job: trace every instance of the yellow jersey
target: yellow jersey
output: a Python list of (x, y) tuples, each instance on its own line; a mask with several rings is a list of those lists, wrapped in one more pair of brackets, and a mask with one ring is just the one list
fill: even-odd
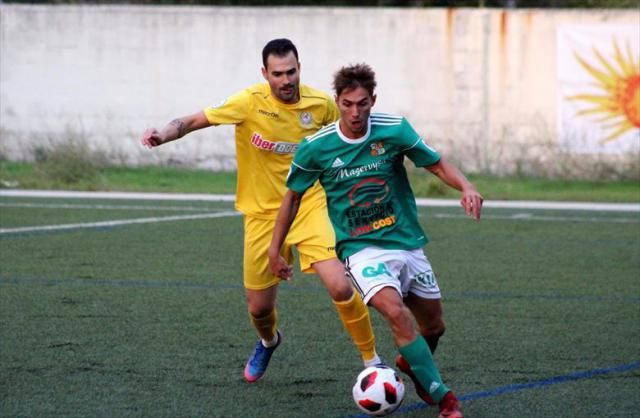
[[(328, 94), (304, 85), (300, 84), (300, 100), (294, 104), (285, 104), (273, 97), (267, 82), (252, 86), (229, 97), (218, 106), (205, 108), (203, 112), (211, 125), (234, 124), (237, 166), (236, 209), (247, 215), (264, 219), (275, 219), (286, 189), (285, 181), (292, 162), (292, 158), (301, 140), (305, 137), (313, 134), (323, 126), (333, 122), (340, 117), (336, 104)], [(325, 205), (325, 194), (318, 182), (304, 193), (300, 208)]]

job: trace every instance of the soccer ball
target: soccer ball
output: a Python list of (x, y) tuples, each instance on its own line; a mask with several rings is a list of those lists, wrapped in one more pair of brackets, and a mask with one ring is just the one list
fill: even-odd
[(386, 366), (379, 365), (366, 368), (357, 377), (352, 391), (354, 400), (356, 404), (361, 410), (370, 415), (377, 416), (384, 416), (389, 414), (396, 410), (403, 401), (405, 390), (404, 384), (402, 380), (393, 369)]

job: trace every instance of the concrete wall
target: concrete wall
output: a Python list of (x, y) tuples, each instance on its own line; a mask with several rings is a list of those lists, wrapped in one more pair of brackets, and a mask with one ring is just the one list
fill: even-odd
[[(232, 169), (235, 165), (232, 127), (209, 128), (151, 152), (139, 146), (139, 137), (147, 126), (161, 128), (174, 117), (192, 113), (252, 83), (262, 81), (260, 50), (267, 41), (278, 36), (291, 38), (299, 47), (303, 82), (330, 91), (332, 73), (346, 63), (368, 62), (375, 70), (379, 81), (377, 110), (402, 114), (440, 150), (469, 171), (487, 170), (498, 173), (521, 171), (553, 172), (557, 162), (555, 29), (562, 23), (638, 24), (640, 15), (634, 10), (556, 10), (322, 8), (153, 7), (149, 6), (29, 6), (0, 4), (0, 155), (13, 159), (31, 159), (35, 148), (70, 139), (86, 141), (126, 164), (173, 163), (217, 169)], [(624, 158), (638, 159), (637, 153)]]

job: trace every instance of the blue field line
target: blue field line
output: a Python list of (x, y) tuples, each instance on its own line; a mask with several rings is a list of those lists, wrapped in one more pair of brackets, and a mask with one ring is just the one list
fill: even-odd
[(640, 296), (618, 296), (576, 295), (539, 294), (520, 294), (504, 292), (482, 292), (464, 291), (462, 292), (446, 292), (445, 297), (450, 296), (462, 298), (475, 298), (482, 299), (487, 298), (522, 299), (545, 299), (567, 301), (575, 300), (576, 301), (592, 301), (615, 300), (625, 300), (636, 303), (640, 302)]
[(174, 288), (197, 289), (245, 289), (241, 284), (214, 284), (177, 281), (147, 280), (125, 279), (109, 279), (89, 278), (85, 279), (71, 278), (49, 278), (27, 277), (0, 277), (0, 285), (7, 284), (41, 285), (48, 286), (86, 286), (127, 287), (150, 288)]
[[(215, 289), (245, 289), (239, 279), (238, 284), (206, 283), (200, 283), (176, 280), (151, 280), (129, 279), (79, 278), (54, 278), (32, 277), (6, 277), (0, 276), (0, 285), (33, 285), (56, 286), (100, 286), (151, 288)], [(600, 302), (604, 301), (617, 302), (640, 303), (640, 297), (624, 295), (567, 295), (545, 294), (523, 294), (503, 292), (475, 292), (466, 291), (462, 292), (446, 292), (446, 299), (456, 298), (505, 299), (541, 299), (586, 302)], [(279, 287), (279, 291), (290, 292), (326, 292), (326, 288), (313, 277), (298, 277), (294, 280), (306, 281), (304, 286), (295, 286), (284, 283)]]
[[(149, 280), (125, 279), (109, 279), (89, 278), (85, 279), (73, 278), (49, 278), (27, 277), (4, 277), (0, 276), (0, 285), (32, 285), (55, 286), (91, 286), (147, 288), (171, 288), (194, 289), (232, 289), (245, 290), (240, 278), (238, 284), (204, 283), (187, 282), (174, 280), (175, 281)], [(309, 287), (301, 288), (284, 285), (279, 287), (278, 291), (293, 292), (326, 292), (325, 288), (321, 285), (312, 285)]]
[[(459, 396), (459, 400), (463, 402), (498, 396), (518, 392), (523, 390), (534, 389), (557, 384), (591, 378), (599, 376), (630, 371), (635, 370), (640, 368), (640, 361), (635, 361), (630, 363), (622, 365), (576, 372), (564, 375), (555, 376), (550, 378), (524, 383), (509, 385), (472, 393)], [(395, 412), (397, 413), (405, 413), (429, 408), (430, 406), (422, 402), (412, 404), (402, 407)], [(369, 415), (363, 414), (345, 416), (345, 418), (369, 418)]]

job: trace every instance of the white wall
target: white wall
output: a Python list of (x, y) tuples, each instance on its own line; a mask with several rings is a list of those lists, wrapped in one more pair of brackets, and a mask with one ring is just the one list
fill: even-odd
[(0, 154), (16, 160), (33, 158), (33, 148), (72, 138), (90, 142), (126, 164), (175, 163), (218, 169), (235, 167), (232, 127), (209, 128), (151, 152), (139, 146), (139, 137), (147, 126), (160, 128), (175, 117), (195, 112), (254, 82), (260, 82), (261, 48), (272, 37), (289, 37), (299, 48), (304, 83), (330, 91), (332, 73), (344, 64), (366, 62), (376, 70), (379, 86), (376, 110), (403, 114), (439, 149), (470, 171), (489, 170), (497, 173), (518, 171), (523, 166), (545, 171), (555, 164), (556, 76), (555, 29), (563, 23), (639, 24), (640, 14), (633, 10), (553, 10), (322, 8), (254, 8), (122, 6), (44, 6), (0, 4)]

